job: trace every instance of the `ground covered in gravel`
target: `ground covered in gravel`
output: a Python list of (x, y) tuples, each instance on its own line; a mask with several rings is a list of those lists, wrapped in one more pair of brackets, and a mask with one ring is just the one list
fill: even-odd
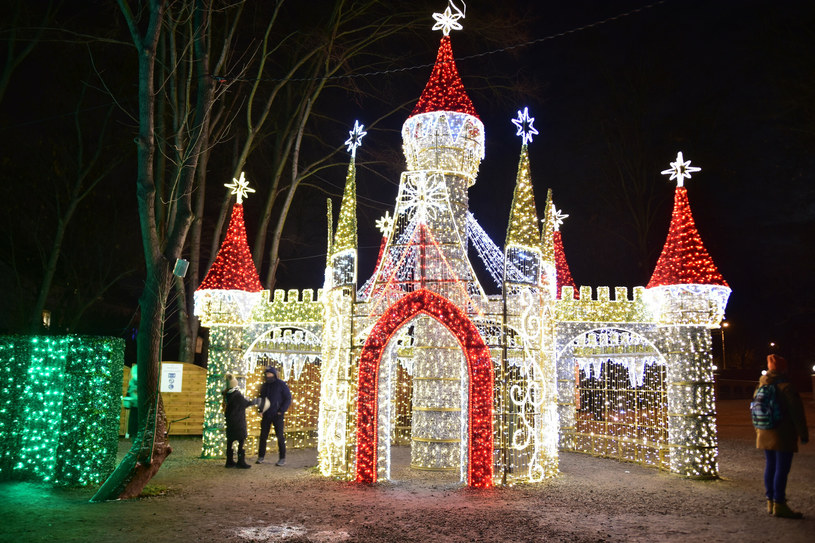
[[(263, 463), (248, 470), (224, 469), (222, 460), (200, 460), (200, 438), (176, 438), (171, 441), (175, 449), (149, 487), (156, 495), (135, 500), (92, 504), (87, 502), (95, 489), (56, 489), (43, 485), (15, 482), (0, 483), (0, 541), (176, 542), (180, 541), (273, 542), (437, 542), (502, 541), (579, 542), (714, 541), (808, 543), (815, 541), (815, 443), (804, 446), (794, 460), (787, 493), (790, 506), (805, 513), (804, 520), (777, 519), (766, 515), (762, 481), (763, 453), (755, 449), (746, 400), (719, 402), (720, 479), (711, 481), (689, 480), (651, 469), (586, 455), (562, 453), (559, 476), (540, 484), (478, 491), (402, 469), (403, 481), (365, 486), (325, 479), (316, 472), (316, 450), (291, 450), (285, 468)], [(815, 416), (815, 406), (810, 395), (806, 399), (811, 434)]]

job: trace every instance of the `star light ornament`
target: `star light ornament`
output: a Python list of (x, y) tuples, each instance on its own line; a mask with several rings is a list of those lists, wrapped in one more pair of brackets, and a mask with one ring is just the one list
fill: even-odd
[(552, 210), (552, 214), (554, 225), (554, 230), (559, 232), (560, 226), (565, 222), (563, 221), (570, 216), (561, 212), (563, 210), (559, 210), (553, 207)]
[(684, 184), (684, 178), (691, 178), (691, 173), (701, 171), (701, 168), (690, 166), (691, 160), (684, 161), (683, 153), (681, 151), (677, 153), (676, 161), (670, 163), (671, 168), (662, 171), (661, 175), (670, 175), (669, 180), (677, 179), (677, 187), (682, 187)]
[(346, 151), (350, 152), (352, 157), (355, 157), (357, 148), (361, 146), (362, 142), (362, 138), (368, 133), (364, 129), (364, 125), (360, 125), (358, 121), (355, 121), (354, 128), (349, 133), (349, 138), (344, 142), (348, 146)]
[(516, 135), (522, 136), (522, 144), (526, 145), (531, 142), (534, 135), (538, 135), (540, 133), (533, 127), (534, 118), (529, 117), (528, 109), (526, 106), (523, 111), (518, 110), (518, 116), (516, 119), (512, 119), (512, 123), (516, 125), (517, 129)]
[(233, 179), (233, 183), (223, 185), (232, 190), (231, 194), (237, 195), (237, 203), (242, 205), (242, 200), (247, 197), (249, 192), (257, 192), (253, 189), (249, 188), (244, 172), (241, 172), (240, 179)]
[[(458, 8), (451, 0), (448, 6), (443, 13), (434, 13), (433, 17), (436, 22), (432, 28), (432, 30), (442, 30), (444, 36), (448, 36), (451, 30), (462, 30), (462, 25), (457, 21), (460, 19), (465, 18), (466, 7), (466, 3), (462, 2), (464, 6), (464, 11)], [(457, 11), (454, 15), (452, 12), (451, 7)]]
[(384, 215), (379, 219), (375, 221), (375, 225), (380, 231), (384, 237), (389, 237), (394, 225), (394, 217), (390, 216), (389, 211), (386, 211), (385, 215)]

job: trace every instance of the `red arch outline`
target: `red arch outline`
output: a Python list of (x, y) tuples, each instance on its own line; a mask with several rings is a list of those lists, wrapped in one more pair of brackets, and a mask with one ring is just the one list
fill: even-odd
[(468, 484), (474, 487), (493, 487), (493, 415), (492, 411), (494, 374), (489, 351), (476, 327), (466, 314), (447, 299), (440, 295), (425, 289), (420, 289), (402, 298), (388, 308), (369, 334), (361, 352), (358, 383), (357, 428), (356, 482), (371, 483), (376, 481), (377, 420), (378, 375), (381, 356), (392, 336), (404, 323), (421, 313), (436, 319), (448, 329), (456, 338), (465, 354), (468, 364), (469, 381)]

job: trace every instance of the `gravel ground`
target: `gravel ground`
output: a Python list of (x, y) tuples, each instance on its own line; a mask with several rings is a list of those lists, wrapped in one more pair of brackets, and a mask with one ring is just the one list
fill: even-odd
[[(57, 489), (29, 483), (0, 483), (0, 541), (164, 542), (191, 541), (348, 542), (501, 541), (579, 542), (712, 541), (764, 542), (773, 539), (786, 543), (815, 542), (815, 445), (807, 445), (795, 456), (788, 486), (788, 503), (805, 514), (804, 520), (779, 519), (766, 515), (762, 481), (763, 453), (755, 449), (746, 400), (719, 402), (720, 480), (695, 481), (630, 464), (578, 454), (562, 453), (559, 476), (540, 484), (477, 491), (419, 473), (399, 482), (365, 486), (329, 480), (317, 475), (315, 450), (290, 450), (287, 466), (255, 465), (249, 470), (224, 470), (221, 460), (200, 460), (200, 438), (173, 438), (174, 451), (151, 483), (159, 495), (135, 500), (94, 504), (87, 503), (94, 489)], [(810, 427), (815, 419), (815, 404), (806, 397)]]

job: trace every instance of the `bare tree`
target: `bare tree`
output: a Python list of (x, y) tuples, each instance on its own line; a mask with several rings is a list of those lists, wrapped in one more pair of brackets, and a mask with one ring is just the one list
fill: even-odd
[(160, 40), (164, 26), (189, 15), (184, 3), (171, 6), (164, 0), (146, 0), (137, 4), (138, 10), (134, 11), (128, 0), (117, 0), (129, 29), (138, 57), (139, 102), (137, 148), (137, 197), (146, 272), (144, 289), (139, 300), (141, 314), (139, 332), (137, 336), (139, 431), (128, 454), (94, 497), (94, 501), (137, 496), (171, 451), (165, 432), (166, 423), (158, 389), (166, 303), (173, 284), (173, 266), (181, 254), (192, 219), (191, 198), (205, 133), (209, 124), (214, 92), (209, 72), (209, 55), (208, 30), (211, 19), (211, 1), (196, 0), (192, 6), (191, 23), (194, 34), (189, 48), (188, 71), (182, 73), (196, 80), (194, 107), (184, 114), (184, 147), (178, 151), (166, 182), (157, 175), (156, 109), (160, 94), (156, 82)]
[[(5, 23), (0, 30), (0, 35), (6, 47), (4, 65), (0, 73), (0, 104), (2, 102), (11, 79), (14, 73), (21, 64), (31, 53), (40, 41), (45, 31), (46, 27), (52, 20), (60, 5), (50, 0), (37, 25), (32, 27), (26, 27), (30, 17), (26, 11), (32, 7), (26, 2), (13, 2), (8, 5), (13, 7), (13, 12), (0, 18)], [(27, 33), (31, 32), (32, 36), (28, 38)]]

